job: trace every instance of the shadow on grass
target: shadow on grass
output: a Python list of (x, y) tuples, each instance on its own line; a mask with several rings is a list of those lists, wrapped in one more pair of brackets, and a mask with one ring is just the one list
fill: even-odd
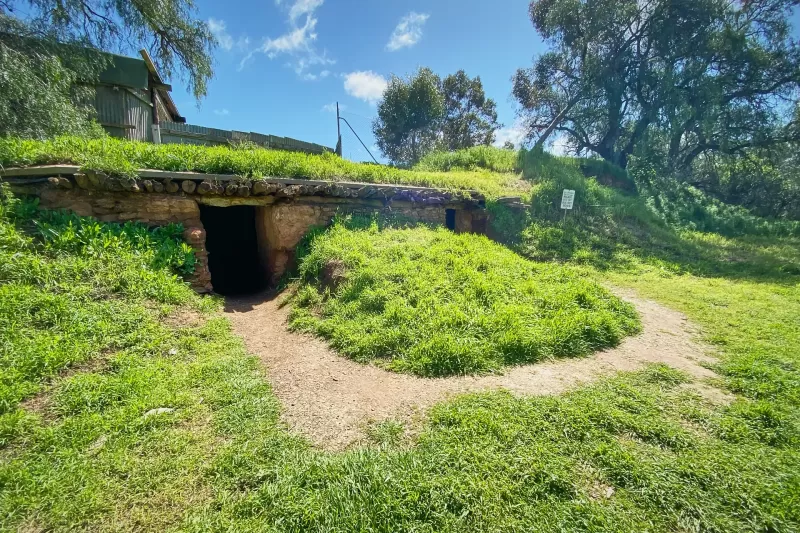
[(731, 279), (792, 285), (800, 283), (800, 238), (748, 235), (724, 237), (718, 234), (675, 229), (666, 225), (647, 225), (632, 217), (593, 216), (585, 214), (567, 221), (538, 220), (532, 216), (528, 225), (519, 234), (510, 236), (510, 246), (524, 256), (536, 261), (555, 261), (589, 265), (599, 270), (634, 270), (644, 266), (657, 267), (676, 274), (686, 273), (702, 277), (722, 277)]

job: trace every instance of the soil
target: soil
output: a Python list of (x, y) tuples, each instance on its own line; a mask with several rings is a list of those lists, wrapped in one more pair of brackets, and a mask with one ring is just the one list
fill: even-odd
[(557, 360), (510, 368), (502, 375), (423, 378), (389, 372), (372, 365), (359, 364), (335, 353), (320, 338), (289, 332), (286, 327), (289, 306), (281, 308), (275, 295), (265, 294), (226, 300), (226, 313), (232, 322), (235, 332), (243, 338), (249, 351), (259, 357), (265, 365), (275, 393), (283, 404), (282, 417), (290, 430), (301, 433), (322, 449), (340, 450), (364, 443), (366, 429), (372, 424), (388, 419), (403, 421), (406, 425), (419, 423), (426, 408), (457, 394), (504, 388), (516, 395), (536, 395), (557, 394), (619, 371), (637, 370), (647, 363), (664, 363), (686, 372), (697, 379), (694, 389), (715, 403), (727, 401), (726, 394), (704, 383), (717, 376), (706, 367), (715, 362), (708, 347), (697, 342), (697, 332), (683, 315), (651, 301), (641, 299), (630, 293), (614, 290), (619, 296), (635, 305), (641, 317), (643, 332), (627, 339), (617, 347), (582, 358)]

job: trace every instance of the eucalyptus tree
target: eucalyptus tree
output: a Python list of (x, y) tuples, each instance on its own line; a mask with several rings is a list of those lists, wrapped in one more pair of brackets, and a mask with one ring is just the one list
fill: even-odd
[(444, 114), (444, 100), (440, 91), (441, 79), (428, 68), (421, 68), (407, 79), (394, 76), (390, 80), (377, 109), (377, 116), (373, 122), (373, 130), (379, 149), (388, 159), (397, 164), (412, 165), (418, 162), (424, 155), (437, 147), (441, 142), (440, 124)]
[(499, 127), (495, 100), (486, 97), (480, 77), (470, 78), (462, 69), (454, 74), (445, 77), (441, 85), (445, 109), (442, 130), (444, 145), (450, 150), (457, 150), (480, 145), (490, 145), (494, 140), (494, 133)]
[(592, 152), (624, 168), (628, 158), (646, 139), (664, 143), (664, 154), (672, 168), (688, 168), (700, 155), (711, 153), (733, 154), (800, 139), (797, 116), (793, 112), (800, 88), (800, 48), (793, 38), (790, 20), (796, 2), (792, 0), (751, 0), (744, 2), (720, 0), (533, 0), (529, 12), (534, 26), (552, 48), (535, 59), (533, 67), (519, 70), (513, 78), (513, 93), (530, 128), (530, 138), (542, 146), (554, 131), (564, 136), (572, 150)]

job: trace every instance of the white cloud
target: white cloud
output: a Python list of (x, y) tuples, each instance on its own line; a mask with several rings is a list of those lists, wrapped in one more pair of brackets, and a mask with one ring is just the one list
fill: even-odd
[(289, 14), (290, 21), (294, 22), (303, 15), (313, 14), (313, 12), (323, 4), (324, 0), (296, 0), (290, 9)]
[[(322, 107), (322, 111), (331, 113), (335, 113), (336, 111), (336, 102), (331, 102), (333, 103), (326, 104)], [(344, 112), (347, 108), (347, 106), (343, 104), (339, 104), (339, 110)]]
[(405, 47), (410, 47), (419, 42), (422, 37), (422, 29), (429, 16), (428, 14), (419, 14), (415, 12), (411, 12), (402, 18), (394, 30), (387, 45), (387, 49), (391, 51), (395, 51)]
[[(240, 63), (240, 71), (252, 59), (255, 53), (259, 52), (265, 54), (269, 59), (274, 59), (280, 56), (290, 56), (290, 60), (286, 65), (295, 70), (296, 74), (302, 79), (310, 81), (329, 76), (330, 70), (323, 70), (317, 73), (310, 72), (311, 67), (317, 66), (322, 67), (335, 64), (335, 60), (328, 57), (326, 52), (319, 53), (315, 47), (318, 36), (316, 29), (318, 19), (315, 14), (316, 10), (323, 4), (324, 0), (294, 0), (288, 8), (288, 28), (286, 33), (275, 38), (265, 37), (261, 46), (247, 54)], [(276, 0), (276, 5), (280, 6), (284, 5), (283, 0)], [(303, 25), (297, 24), (305, 16)]]
[(241, 50), (245, 50), (249, 47), (250, 39), (246, 36), (241, 36), (237, 41), (228, 33), (225, 21), (213, 18), (209, 18), (208, 23), (209, 29), (217, 40), (221, 48), (227, 51), (229, 51), (236, 47)]
[(519, 120), (516, 120), (513, 125), (499, 129), (495, 133), (495, 137), (494, 146), (502, 146), (509, 141), (513, 143), (515, 147), (519, 147), (526, 137), (528, 133), (528, 131), (523, 121)]
[(222, 109), (216, 109), (212, 112), (215, 114), (219, 116), (228, 116), (230, 113), (228, 109), (224, 108)]
[(226, 28), (226, 23), (221, 20), (210, 18), (208, 21), (208, 25), (211, 32), (219, 43), (220, 47), (226, 50), (231, 50), (233, 47), (234, 41), (230, 34), (227, 33)]
[(387, 80), (382, 76), (371, 71), (358, 71), (349, 73), (345, 75), (344, 87), (347, 93), (355, 97), (366, 101), (373, 104), (377, 102), (382, 96), (388, 84)]
[(271, 59), (282, 53), (288, 53), (311, 50), (311, 43), (317, 39), (317, 35), (314, 30), (318, 20), (312, 16), (308, 16), (304, 25), (301, 27), (293, 29), (287, 33), (274, 39), (266, 38), (259, 50), (265, 54)]

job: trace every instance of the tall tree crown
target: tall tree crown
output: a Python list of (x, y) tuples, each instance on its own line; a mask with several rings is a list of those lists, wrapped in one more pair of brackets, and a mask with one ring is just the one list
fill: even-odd
[(797, 138), (798, 128), (792, 110), (800, 85), (800, 49), (791, 36), (790, 13), (796, 2), (792, 0), (753, 0), (741, 3), (718, 0), (536, 0), (530, 4), (531, 22), (552, 48), (537, 58), (532, 68), (518, 70), (513, 81), (513, 93), (530, 127), (530, 137), (541, 145), (555, 132), (566, 136), (572, 150), (592, 152), (624, 167), (629, 156), (650, 136), (667, 139), (669, 160), (678, 167), (689, 166), (699, 155), (717, 151), (733, 153), (755, 146), (766, 146)]

